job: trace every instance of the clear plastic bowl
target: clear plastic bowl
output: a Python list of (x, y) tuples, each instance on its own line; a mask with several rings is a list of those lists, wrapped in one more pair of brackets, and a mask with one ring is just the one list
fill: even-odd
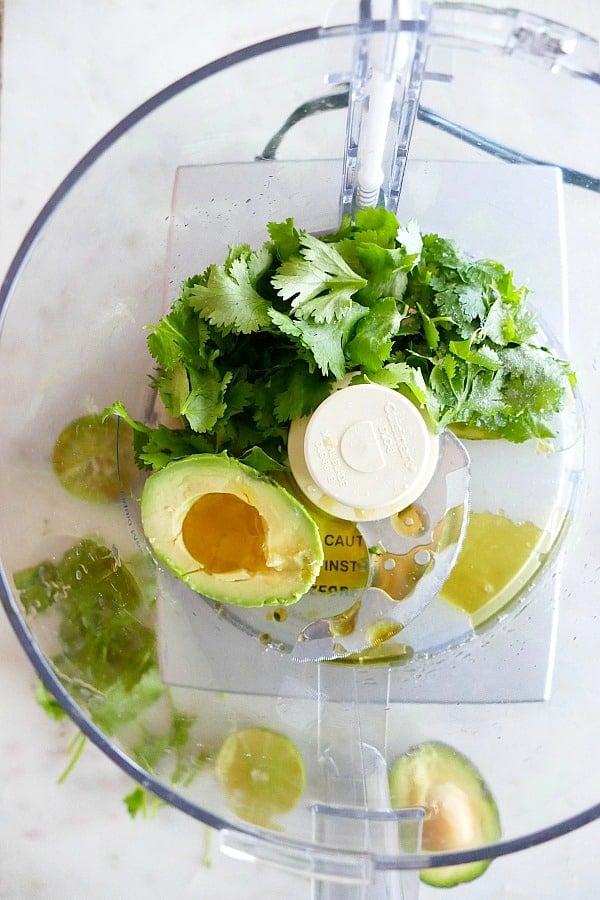
[[(537, 517), (551, 539), (534, 566), (521, 571), (495, 606), (452, 631), (436, 645), (431, 632), (414, 638), (414, 653), (371, 665), (297, 665), (277, 637), (277, 623), (260, 610), (247, 620), (179, 592), (177, 583), (159, 578), (159, 604), (152, 567), (148, 586), (140, 574), (140, 557), (148, 557), (131, 496), (100, 506), (74, 497), (59, 484), (50, 464), (56, 437), (68, 423), (120, 399), (141, 419), (147, 414), (150, 364), (144, 326), (157, 320), (177, 294), (180, 280), (214, 260), (206, 253), (240, 239), (261, 242), (266, 219), (304, 213), (312, 230), (335, 222), (344, 133), (344, 88), (323, 87), (323, 76), (350, 70), (354, 37), (347, 29), (307, 30), (250, 47), (191, 73), (132, 112), (84, 157), (49, 200), (17, 253), (2, 288), (0, 363), (8, 389), (1, 395), (3, 430), (1, 550), (4, 605), (18, 637), (44, 683), (83, 731), (116, 763), (167, 802), (220, 830), (223, 847), (309, 874), (361, 884), (388, 870), (413, 870), (495, 857), (531, 846), (583, 825), (600, 815), (600, 782), (595, 752), (600, 736), (595, 699), (598, 674), (597, 547), (600, 480), (595, 475), (600, 439), (596, 398), (600, 314), (594, 296), (598, 180), (594, 178), (598, 80), (586, 75), (588, 44), (580, 35), (575, 54), (564, 58), (538, 20), (488, 13), (474, 23), (474, 8), (438, 4), (429, 69), (436, 76), (425, 83), (399, 212), (460, 240), (470, 252), (502, 258), (533, 291), (532, 302), (550, 336), (573, 362), (578, 378), (576, 407), (565, 418), (560, 449), (547, 461), (534, 448), (479, 441), (471, 447), (475, 505), (522, 521)], [(153, 681), (154, 669), (126, 695), (116, 719), (110, 680), (86, 681), (61, 658), (61, 626), (55, 615), (23, 610), (13, 575), (47, 560), (57, 562), (68, 548), (91, 535), (117, 559), (133, 565), (147, 592), (135, 615), (148, 626), (150, 654), (170, 684)], [(497, 844), (438, 854), (419, 850), (420, 815), (389, 815), (387, 774), (393, 761), (411, 746), (426, 740), (445, 741), (472, 760), (489, 784), (500, 810), (503, 836)], [(307, 786), (296, 807), (273, 822), (251, 822), (237, 815), (215, 773), (215, 760), (227, 735), (254, 725), (276, 730), (294, 741), (306, 764)], [(257, 185), (267, 176), (278, 186), (265, 201)], [(474, 79), (485, 83), (476, 103), (468, 87)], [(476, 24), (484, 43), (465, 39)], [(279, 133), (291, 113), (297, 122)]]

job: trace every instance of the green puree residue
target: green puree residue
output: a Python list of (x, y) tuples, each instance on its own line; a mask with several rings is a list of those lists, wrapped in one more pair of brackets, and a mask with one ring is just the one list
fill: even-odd
[(500, 596), (505, 603), (510, 602), (523, 587), (541, 563), (542, 542), (546, 533), (532, 522), (515, 523), (505, 516), (488, 512), (471, 513), (463, 544), (456, 563), (440, 594), (443, 599), (481, 621), (485, 616), (481, 615), (489, 604), (496, 606)]
[[(125, 564), (115, 551), (92, 539), (82, 539), (57, 561), (47, 560), (13, 575), (26, 616), (32, 623), (37, 620), (43, 630), (46, 615), (57, 617), (59, 648), (51, 657), (53, 668), (69, 692), (105, 734), (115, 737), (133, 759), (148, 771), (165, 773), (173, 783), (190, 783), (205, 762), (207, 753), (193, 733), (197, 718), (178, 708), (175, 698), (159, 674), (153, 611), (155, 591), (153, 570), (145, 559), (131, 559)], [(160, 728), (154, 719), (158, 708)]]
[(143, 596), (138, 582), (129, 569), (118, 560), (110, 549), (88, 539), (84, 539), (67, 551), (59, 562), (47, 561), (15, 574), (15, 582), (26, 613), (41, 613), (52, 607), (60, 614), (58, 633), (62, 651), (53, 658), (61, 673), (89, 684), (98, 691), (105, 691), (118, 679), (130, 690), (151, 666), (156, 665), (154, 630), (145, 621)]

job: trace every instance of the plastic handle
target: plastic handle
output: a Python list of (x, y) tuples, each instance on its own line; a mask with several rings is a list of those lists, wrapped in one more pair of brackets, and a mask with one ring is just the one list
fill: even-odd
[[(318, 710), (317, 729), (319, 770), (322, 783), (319, 795), (323, 801), (313, 807), (314, 842), (341, 844), (359, 853), (383, 852), (389, 854), (416, 851), (420, 848), (424, 810), (419, 808), (391, 809), (386, 754), (387, 710), (380, 706), (375, 712), (363, 702), (361, 673), (348, 672), (354, 695), (352, 704), (338, 704), (330, 699), (332, 688), (328, 667), (320, 664), (318, 682)], [(373, 869), (369, 884), (363, 885), (313, 881), (313, 900), (417, 900), (419, 891), (418, 870), (381, 871)]]
[(330, 699), (334, 688), (327, 667), (319, 666), (317, 705), (317, 770), (321, 781), (320, 802), (311, 804), (313, 823), (313, 842), (303, 847), (272, 842), (251, 834), (231, 829), (219, 831), (219, 846), (223, 853), (236, 859), (257, 862), (311, 879), (311, 900), (417, 900), (419, 892), (419, 869), (378, 870), (375, 864), (376, 855), (416, 854), (420, 850), (424, 812), (422, 808), (393, 809), (390, 804), (387, 762), (385, 756), (387, 725), (387, 708), (378, 706), (373, 710), (362, 696), (363, 673), (348, 670), (347, 678), (353, 689), (353, 702), (340, 704)]
[(517, 57), (551, 70), (600, 83), (599, 62), (599, 45), (596, 39), (569, 26), (529, 12), (513, 8), (492, 8), (473, 3), (444, 2), (437, 0), (433, 6), (430, 34), (431, 43), (435, 45), (484, 51)]

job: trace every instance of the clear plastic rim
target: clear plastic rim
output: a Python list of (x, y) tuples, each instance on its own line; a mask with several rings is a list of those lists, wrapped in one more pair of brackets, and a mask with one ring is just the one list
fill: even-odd
[[(140, 121), (174, 97), (196, 84), (233, 66), (267, 53), (319, 39), (323, 34), (322, 28), (318, 26), (277, 36), (240, 49), (194, 70), (161, 90), (138, 106), (111, 129), (86, 153), (61, 182), (33, 221), (9, 266), (0, 288), (0, 331), (12, 289), (40, 234), (61, 202), (99, 157)], [(38, 648), (12, 593), (4, 568), (0, 564), (0, 597), (10, 623), (26, 654), (44, 685), (86, 737), (131, 777), (164, 801), (190, 816), (217, 830), (233, 830), (249, 835), (268, 845), (306, 851), (307, 845), (303, 842), (279, 836), (275, 839), (271, 834), (225, 820), (197, 806), (155, 778), (136, 764), (104, 735), (73, 701)], [(344, 851), (337, 847), (320, 846), (320, 850), (331, 850), (350, 859), (358, 855), (370, 858), (375, 868), (381, 870), (435, 868), (492, 859), (521, 851), (565, 835), (600, 818), (600, 802), (558, 823), (522, 836), (462, 852), (394, 856)]]

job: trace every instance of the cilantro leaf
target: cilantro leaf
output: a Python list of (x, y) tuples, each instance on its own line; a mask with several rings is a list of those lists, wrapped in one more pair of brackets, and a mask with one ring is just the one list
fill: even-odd
[(176, 429), (161, 425), (155, 428), (146, 425), (130, 416), (122, 402), (117, 401), (103, 411), (102, 416), (115, 415), (124, 419), (132, 428), (134, 436), (134, 449), (137, 465), (142, 469), (160, 469), (169, 462), (197, 452), (214, 452), (214, 442), (203, 435), (198, 434), (188, 429)]
[(219, 373), (212, 366), (202, 371), (189, 370), (189, 391), (180, 408), (179, 415), (184, 416), (192, 430), (199, 433), (209, 432), (224, 414), (226, 409), (225, 394), (226, 389), (232, 377), (232, 372)]
[(474, 348), (472, 338), (460, 341), (450, 341), (448, 346), (451, 353), (461, 359), (487, 369), (498, 370), (501, 366), (501, 362), (497, 351), (484, 345), (479, 349)]
[(352, 308), (352, 295), (366, 284), (366, 280), (350, 268), (333, 244), (325, 243), (303, 231), (301, 237), (301, 255), (294, 256), (284, 261), (272, 279), (273, 286), (284, 300), (289, 301), (297, 316), (304, 319), (312, 317), (318, 323), (339, 320), (349, 314)]
[(41, 681), (39, 681), (36, 688), (35, 694), (35, 698), (40, 707), (45, 711), (48, 716), (56, 721), (60, 721), (68, 718), (67, 714), (63, 708)]
[(247, 373), (245, 367), (241, 367), (237, 372), (231, 373), (232, 379), (229, 383), (225, 394), (226, 408), (222, 416), (225, 419), (229, 419), (247, 409), (251, 404), (255, 388), (254, 385), (247, 380)]
[(440, 406), (435, 393), (428, 384), (420, 368), (400, 362), (391, 362), (375, 373), (370, 376), (370, 380), (399, 391), (413, 400), (419, 408), (426, 412), (432, 424), (436, 423), (440, 417)]
[(365, 315), (368, 310), (353, 302), (349, 314), (342, 323), (316, 323), (312, 321), (294, 320), (289, 316), (272, 309), (270, 315), (273, 322), (281, 331), (293, 339), (299, 347), (302, 356), (308, 359), (311, 370), (313, 361), (324, 376), (332, 375), (339, 380), (344, 376), (346, 369), (344, 350), (344, 344), (355, 322)]
[(425, 263), (431, 275), (432, 281), (442, 279), (441, 287), (443, 288), (443, 281), (448, 278), (450, 271), (461, 272), (468, 268), (470, 262), (468, 258), (454, 241), (435, 234), (428, 234), (422, 236), (421, 262)]
[(387, 297), (380, 300), (367, 314), (358, 321), (352, 338), (347, 345), (346, 350), (349, 366), (359, 366), (370, 372), (381, 368), (383, 362), (389, 358), (393, 344), (393, 338), (397, 333), (402, 317), (399, 311), (394, 297)]
[(260, 447), (254, 446), (244, 453), (240, 458), (242, 462), (263, 474), (267, 474), (274, 471), (285, 471), (286, 467), (270, 456)]
[(569, 388), (569, 381), (565, 364), (543, 348), (529, 344), (518, 347), (508, 347), (498, 352), (506, 372), (506, 386), (504, 392), (505, 399), (512, 413), (516, 414), (525, 407), (530, 412), (553, 415), (561, 408)]
[(157, 428), (150, 428), (144, 433), (138, 432), (139, 440), (134, 443), (138, 465), (142, 468), (156, 470), (162, 468), (170, 462), (195, 453), (204, 452), (214, 452), (215, 448), (214, 440), (202, 434), (198, 434), (189, 429), (174, 429), (160, 424)]
[(405, 251), (411, 262), (411, 268), (418, 260), (421, 254), (423, 247), (423, 239), (418, 226), (415, 220), (411, 220), (404, 226), (399, 226), (397, 233), (397, 242), (404, 247)]
[(272, 255), (266, 246), (258, 251), (245, 251), (234, 257), (224, 266), (210, 265), (205, 284), (197, 284), (190, 288), (188, 294), (188, 302), (191, 308), (199, 312), (201, 316), (219, 329), (244, 333), (254, 332), (269, 324), (268, 312), (269, 302), (257, 291), (257, 283), (272, 265)]
[(481, 328), (481, 338), (487, 339), (493, 343), (501, 346), (511, 343), (529, 341), (537, 331), (533, 315), (530, 311), (509, 305), (504, 296), (497, 296), (490, 306)]
[(319, 324), (309, 321), (296, 320), (284, 313), (272, 308), (270, 315), (272, 322), (282, 333), (291, 338), (298, 349), (298, 355), (307, 362), (308, 366), (312, 372), (317, 366), (325, 376), (331, 374), (340, 378), (345, 370), (345, 361), (339, 332), (336, 323), (327, 323)]
[(104, 694), (91, 697), (88, 703), (89, 710), (94, 721), (107, 735), (112, 736), (125, 726), (136, 720), (143, 713), (156, 703), (163, 695), (167, 689), (160, 677), (157, 666), (153, 666), (144, 672), (138, 681), (129, 687), (122, 679), (117, 679), (109, 685)]
[(402, 247), (392, 248), (383, 248), (375, 243), (364, 241), (355, 240), (353, 241), (345, 241), (342, 245), (347, 254), (353, 253), (369, 280), (374, 276), (383, 277), (389, 277), (391, 273), (399, 271), (408, 272), (412, 266), (411, 260)]
[(432, 350), (436, 350), (439, 344), (440, 338), (438, 330), (435, 323), (435, 319), (430, 317), (422, 308), (421, 304), (417, 304), (417, 309), (421, 318), (424, 337), (428, 347)]
[(187, 368), (182, 364), (178, 364), (173, 370), (158, 369), (157, 374), (151, 381), (157, 387), (160, 397), (169, 415), (174, 418), (180, 418), (184, 405), (190, 394), (190, 387)]
[(363, 305), (372, 306), (389, 295), (399, 300), (403, 299), (407, 285), (407, 274), (411, 264), (403, 248), (385, 249), (375, 243), (354, 240), (344, 240), (337, 245), (340, 253), (351, 267), (366, 278), (367, 284), (354, 295), (354, 300)]
[(192, 310), (184, 301), (178, 300), (173, 305), (168, 315), (162, 318), (157, 325), (152, 327), (147, 340), (148, 349), (161, 368), (166, 371), (175, 370), (185, 358), (195, 360), (198, 354), (199, 341), (194, 339), (194, 319), (198, 319)]
[(477, 331), (481, 320), (485, 318), (486, 311), (484, 298), (480, 288), (470, 284), (466, 284), (462, 281), (454, 284), (444, 290), (437, 293), (434, 300), (435, 306), (439, 312), (453, 322), (461, 337), (468, 338)]
[(137, 786), (128, 794), (122, 799), (126, 807), (129, 814), (133, 819), (140, 812), (145, 819), (148, 814), (148, 792), (140, 786)]
[(329, 396), (331, 389), (331, 383), (325, 380), (316, 372), (311, 373), (306, 365), (299, 361), (285, 369), (274, 373), (271, 385), (274, 390), (274, 405), (273, 410), (276, 420), (280, 423), (288, 424), (294, 420), (310, 414), (319, 404)]
[(300, 236), (298, 231), (295, 226), (292, 218), (288, 218), (285, 222), (281, 223), (271, 222), (267, 224), (267, 230), (273, 242), (275, 251), (280, 260), (285, 261), (300, 251)]
[(399, 229), (399, 224), (395, 215), (390, 211), (382, 207), (369, 207), (355, 211), (353, 235), (360, 240), (361, 234), (369, 233), (369, 241), (373, 240), (383, 247), (394, 247)]

